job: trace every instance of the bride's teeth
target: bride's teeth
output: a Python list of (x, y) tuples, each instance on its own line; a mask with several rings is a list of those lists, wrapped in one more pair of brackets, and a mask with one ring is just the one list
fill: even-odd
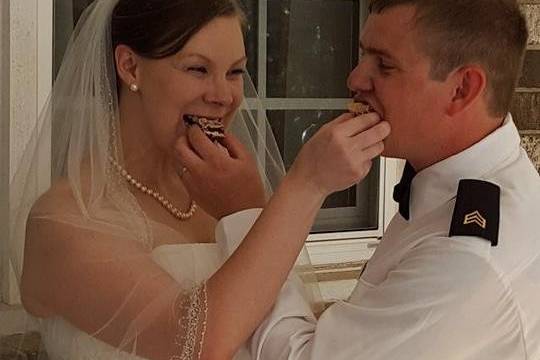
[(184, 115), (183, 118), (184, 122), (188, 125), (196, 125), (199, 123), (199, 119), (197, 116), (193, 115)]

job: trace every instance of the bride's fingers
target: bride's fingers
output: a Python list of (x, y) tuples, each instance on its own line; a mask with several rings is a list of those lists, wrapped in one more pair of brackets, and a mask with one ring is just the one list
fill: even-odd
[(357, 135), (361, 133), (374, 126), (381, 121), (380, 116), (376, 113), (371, 113), (354, 117), (338, 123), (339, 130), (344, 136), (348, 136), (352, 137)]
[(355, 148), (365, 149), (384, 140), (390, 133), (391, 129), (389, 123), (385, 121), (382, 121), (362, 132), (352, 137), (351, 140)]
[(341, 123), (346, 122), (351, 119), (355, 117), (355, 115), (351, 113), (347, 112), (342, 114), (333, 120), (336, 124), (340, 124)]
[(384, 150), (384, 143), (381, 141), (361, 150), (361, 154), (356, 157), (362, 161), (370, 161), (377, 157), (381, 155)]

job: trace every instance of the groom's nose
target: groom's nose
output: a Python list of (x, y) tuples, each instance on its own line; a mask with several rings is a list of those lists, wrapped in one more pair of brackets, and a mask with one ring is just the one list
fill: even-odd
[(358, 64), (352, 71), (349, 75), (347, 82), (347, 85), (350, 90), (354, 92), (367, 92), (373, 90), (373, 84), (369, 69), (369, 65), (366, 61), (360, 60)]

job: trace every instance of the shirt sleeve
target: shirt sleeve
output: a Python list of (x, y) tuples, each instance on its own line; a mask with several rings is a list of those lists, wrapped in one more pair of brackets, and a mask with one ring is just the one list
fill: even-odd
[(219, 244), (224, 258), (228, 258), (237, 248), (245, 237), (263, 210), (262, 208), (254, 208), (237, 212), (222, 218), (216, 225), (215, 234), (216, 243)]
[(270, 314), (253, 334), (250, 341), (250, 348), (252, 359), (269, 359), (278, 360), (293, 359), (297, 360), (304, 359), (310, 359), (312, 339), (316, 326), (316, 319), (306, 298), (303, 285), (299, 277), (295, 273), (291, 273), (283, 286), (279, 296)]
[(360, 281), (353, 297), (349, 302), (338, 302), (325, 311), (317, 323), (309, 317), (306, 308), (300, 302), (296, 284), (291, 282), (286, 285), (274, 310), (253, 336), (251, 347), (253, 359), (262, 360), (363, 360), (392, 360), (473, 359), (477, 360), (526, 358), (522, 340), (522, 331), (519, 312), (512, 296), (501, 282), (499, 276), (485, 259), (477, 255), (448, 246), (441, 248), (427, 246), (411, 250), (399, 265), (388, 273), (386, 280), (376, 286)]

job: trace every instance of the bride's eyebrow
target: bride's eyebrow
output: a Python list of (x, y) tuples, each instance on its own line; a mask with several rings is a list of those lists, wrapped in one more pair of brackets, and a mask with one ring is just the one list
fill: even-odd
[[(197, 53), (187, 53), (179, 56), (178, 59), (180, 60), (194, 57), (199, 58), (209, 63), (214, 63), (211, 59), (204, 55)], [(231, 66), (232, 67), (233, 67), (247, 60), (247, 56), (244, 56), (238, 60), (233, 62)]]
[(245, 56), (240, 59), (234, 62), (231, 67), (233, 67), (247, 61), (249, 57)]

